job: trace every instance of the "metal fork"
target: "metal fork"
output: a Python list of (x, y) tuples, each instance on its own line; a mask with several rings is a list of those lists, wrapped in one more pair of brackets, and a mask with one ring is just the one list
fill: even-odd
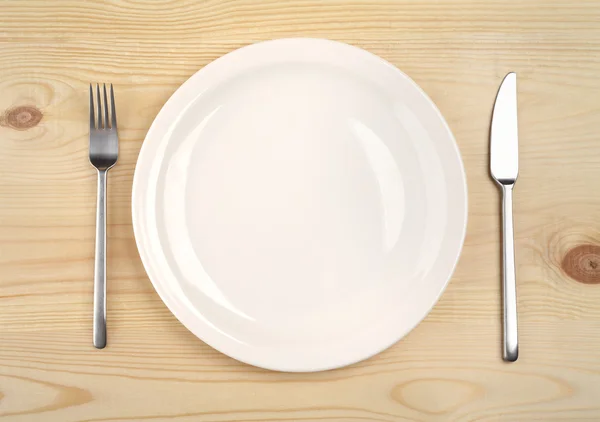
[(101, 97), (100, 86), (96, 84), (96, 108), (94, 104), (94, 95), (92, 86), (90, 83), (90, 151), (89, 158), (91, 163), (98, 171), (97, 198), (96, 231), (95, 256), (94, 285), (93, 341), (94, 346), (100, 349), (105, 347), (107, 338), (106, 329), (106, 209), (107, 171), (117, 163), (118, 153), (118, 147), (117, 124), (113, 88), (110, 84), (110, 107), (107, 96), (106, 84), (103, 88), (103, 101)]

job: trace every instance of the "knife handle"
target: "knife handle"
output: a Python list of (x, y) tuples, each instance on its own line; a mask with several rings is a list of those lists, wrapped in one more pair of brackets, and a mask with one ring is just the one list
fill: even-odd
[(516, 286), (515, 251), (514, 244), (513, 212), (512, 197), (514, 184), (502, 184), (503, 199), (502, 213), (503, 223), (503, 317), (504, 321), (503, 334), (503, 359), (508, 362), (513, 362), (517, 360), (518, 356), (518, 336)]

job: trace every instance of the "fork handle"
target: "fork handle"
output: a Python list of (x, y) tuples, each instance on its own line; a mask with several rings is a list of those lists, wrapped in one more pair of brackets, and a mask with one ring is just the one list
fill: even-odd
[(105, 347), (107, 338), (106, 329), (106, 210), (107, 170), (98, 170), (97, 201), (96, 226), (95, 260), (94, 285), (94, 302), (93, 325), (93, 343), (96, 348), (101, 349)]
[(513, 203), (512, 198), (513, 188), (512, 184), (502, 185), (503, 199), (502, 213), (503, 223), (503, 307), (504, 326), (503, 329), (504, 333), (503, 338), (503, 359), (508, 362), (513, 362), (517, 360), (518, 356), (517, 310), (516, 283), (515, 253), (514, 244), (513, 211)]

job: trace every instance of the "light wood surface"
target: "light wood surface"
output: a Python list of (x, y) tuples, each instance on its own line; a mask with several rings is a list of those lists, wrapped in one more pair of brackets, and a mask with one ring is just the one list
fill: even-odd
[[(600, 421), (600, 177), (600, 4), (596, 1), (351, 0), (343, 1), (294, 0), (188, 1), (0, 1), (0, 420), (15, 421), (395, 421)], [(182, 82), (209, 62), (234, 49), (261, 40), (294, 36), (325, 37), (358, 45), (392, 62), (419, 83), (441, 109), (456, 137), (467, 168), (470, 207), (468, 233), (460, 264), (446, 292), (427, 319), (403, 340), (380, 355), (349, 368), (314, 374), (275, 373), (243, 365), (211, 349), (183, 328), (162, 303), (145, 274), (133, 238), (130, 211), (131, 182), (136, 159), (148, 127), (163, 104)], [(521, 171), (515, 194), (515, 212), (521, 353), (517, 364), (501, 362), (499, 193), (488, 177), (488, 126), (497, 87), (507, 71), (518, 71)], [(108, 348), (100, 351), (92, 348), (91, 321), (96, 176), (88, 161), (88, 82), (113, 82), (116, 89), (121, 145), (119, 162), (109, 176)]]

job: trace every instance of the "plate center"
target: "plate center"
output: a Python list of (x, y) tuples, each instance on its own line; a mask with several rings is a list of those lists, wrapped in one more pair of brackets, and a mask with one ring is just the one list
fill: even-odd
[[(325, 66), (274, 66), (261, 69), (227, 84), (219, 93), (220, 102), (210, 111), (201, 113), (196, 126), (185, 132), (168, 169), (165, 189), (169, 204), (179, 204), (172, 209), (183, 210), (184, 214), (170, 215), (167, 220), (179, 228), (173, 237), (186, 244), (172, 244), (180, 268), (202, 269), (204, 274), (185, 274), (192, 289), (206, 293), (216, 289), (221, 300), (241, 315), (268, 325), (272, 322), (276, 325), (289, 316), (302, 325), (305, 315), (326, 312), (335, 303), (350, 303), (372, 291), (403, 282), (384, 276), (388, 255), (398, 242), (404, 221), (405, 195), (403, 177), (396, 159), (388, 148), (389, 140), (378, 134), (392, 132), (381, 130), (394, 121), (387, 98), (357, 76)], [(402, 137), (402, 130), (393, 132)]]

